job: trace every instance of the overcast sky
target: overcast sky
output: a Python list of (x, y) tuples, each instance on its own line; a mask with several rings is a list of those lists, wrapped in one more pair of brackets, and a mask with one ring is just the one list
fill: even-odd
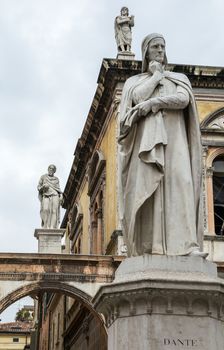
[(117, 53), (114, 35), (114, 19), (124, 5), (129, 7), (130, 14), (135, 15), (135, 26), (133, 30), (133, 42), (132, 49), (136, 55), (136, 59), (141, 59), (140, 48), (143, 37), (152, 32), (160, 32), (166, 37), (168, 62), (218, 66), (224, 66), (223, 22), (224, 4), (223, 0), (158, 0), (154, 1), (86, 0), (0, 0), (0, 85), (0, 116), (1, 120), (0, 135), (0, 178), (1, 190), (0, 213), (0, 252), (37, 252), (37, 240), (33, 237), (34, 229), (40, 227), (39, 204), (36, 187), (40, 176), (45, 173), (49, 164), (54, 163), (58, 167), (57, 175), (60, 179), (62, 189), (64, 189), (73, 159), (73, 154), (77, 140), (81, 133), (94, 95), (99, 68), (104, 57), (115, 58)]

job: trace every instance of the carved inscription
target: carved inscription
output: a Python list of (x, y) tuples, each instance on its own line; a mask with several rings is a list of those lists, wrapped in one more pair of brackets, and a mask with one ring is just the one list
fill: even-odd
[(169, 338), (164, 338), (164, 340), (163, 344), (169, 346), (167, 345), (172, 345), (177, 347), (175, 348), (188, 348), (197, 347), (199, 345), (199, 341), (195, 339), (183, 339), (175, 338), (177, 339)]

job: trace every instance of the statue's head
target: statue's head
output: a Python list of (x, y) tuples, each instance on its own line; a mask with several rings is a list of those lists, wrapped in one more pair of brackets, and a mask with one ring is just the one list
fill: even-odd
[(54, 164), (50, 164), (48, 167), (48, 174), (51, 176), (53, 176), (56, 171), (56, 166)]
[(150, 61), (156, 61), (162, 64), (163, 65), (167, 64), (167, 60), (165, 48), (165, 41), (164, 37), (160, 34), (156, 33), (152, 33), (145, 37), (142, 43), (142, 72), (144, 72), (148, 71), (148, 68)]
[(129, 11), (127, 7), (126, 7), (122, 7), (121, 10), (121, 15), (125, 16), (126, 14), (128, 17)]

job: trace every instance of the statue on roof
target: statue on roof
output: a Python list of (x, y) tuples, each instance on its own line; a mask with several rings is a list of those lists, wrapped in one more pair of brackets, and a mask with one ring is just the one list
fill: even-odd
[(119, 52), (131, 52), (132, 34), (131, 28), (134, 26), (134, 16), (129, 16), (129, 11), (127, 7), (122, 7), (121, 10), (121, 15), (117, 16), (115, 19), (115, 35), (118, 51)]

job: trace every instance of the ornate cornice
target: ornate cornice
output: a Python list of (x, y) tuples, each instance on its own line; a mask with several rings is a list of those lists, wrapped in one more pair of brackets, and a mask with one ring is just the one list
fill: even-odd
[(181, 314), (187, 316), (189, 315), (203, 317), (211, 317), (224, 322), (224, 313), (222, 307), (224, 300), (224, 296), (223, 291), (211, 290), (204, 290), (199, 288), (198, 290), (190, 289), (192, 290), (178, 289), (168, 289), (152, 288), (148, 287), (145, 283), (142, 289), (140, 282), (138, 289), (129, 290), (129, 286), (127, 285), (125, 290), (121, 292), (116, 291), (115, 293), (104, 295), (100, 301), (100, 303), (95, 305), (97, 311), (103, 313), (105, 317), (107, 328), (118, 318), (128, 317), (136, 315), (148, 314), (152, 315), (157, 314), (163, 315), (170, 314), (178, 315), (181, 309)]
[(61, 281), (82, 282), (80, 283), (87, 282), (110, 283), (112, 282), (114, 278), (113, 275), (101, 274), (89, 274), (89, 275), (78, 273), (1, 273), (0, 271), (0, 281), (55, 281)]

